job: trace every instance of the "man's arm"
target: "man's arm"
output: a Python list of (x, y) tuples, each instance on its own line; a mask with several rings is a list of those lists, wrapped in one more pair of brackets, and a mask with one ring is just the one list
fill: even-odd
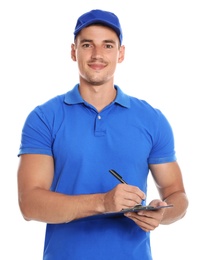
[(173, 204), (174, 206), (173, 208), (165, 210), (161, 224), (169, 224), (174, 222), (182, 218), (186, 213), (188, 205), (188, 198), (187, 198), (184, 186), (182, 174), (179, 166), (177, 162), (173, 162), (169, 163), (159, 164), (150, 165), (150, 169), (157, 188), (159, 192), (160, 198), (168, 204)]
[(145, 195), (138, 187), (124, 184), (120, 184), (110, 191), (105, 193), (82, 195), (67, 195), (51, 191), (50, 190), (54, 174), (54, 162), (52, 157), (47, 155), (29, 154), (20, 155), (20, 162), (18, 170), (18, 194), (20, 209), (23, 215), (26, 220), (35, 220), (48, 223), (64, 223), (72, 220), (97, 214), (109, 211), (120, 211), (122, 208), (131, 207), (141, 202)]
[(184, 217), (188, 206), (188, 199), (185, 192), (181, 171), (176, 161), (170, 163), (158, 164), (150, 165), (150, 169), (153, 177), (161, 199), (156, 199), (151, 201), (150, 205), (155, 206), (160, 206), (169, 204), (173, 204), (175, 207), (165, 209), (165, 208), (155, 211), (141, 211), (137, 213), (130, 213), (124, 214), (130, 218), (145, 231), (149, 231), (153, 230), (161, 224), (170, 224)]

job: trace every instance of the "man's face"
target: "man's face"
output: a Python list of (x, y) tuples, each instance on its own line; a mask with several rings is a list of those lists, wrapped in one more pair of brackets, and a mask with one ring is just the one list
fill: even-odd
[(124, 46), (120, 46), (119, 38), (118, 37), (114, 30), (111, 29), (111, 28), (100, 25), (92, 25), (85, 28), (80, 31), (76, 38), (75, 44), (72, 48), (72, 59), (78, 62), (80, 78), (90, 84), (95, 85), (100, 85), (113, 79), (117, 63), (121, 63), (124, 58)]

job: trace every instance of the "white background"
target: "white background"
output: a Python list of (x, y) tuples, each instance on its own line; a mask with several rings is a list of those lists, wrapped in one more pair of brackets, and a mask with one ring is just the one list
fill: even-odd
[[(54, 96), (65, 92), (72, 88), (78, 81), (77, 64), (70, 60), (70, 46), (73, 41), (73, 32), (77, 18), (83, 13), (96, 8), (104, 9), (116, 13), (119, 17), (123, 28), (126, 57), (124, 62), (118, 65), (116, 77), (116, 83), (127, 93), (144, 99), (154, 106), (160, 108), (170, 121), (175, 135), (177, 156), (183, 173), (185, 185), (190, 202), (189, 208), (185, 218), (169, 226), (161, 226), (152, 233), (152, 248), (154, 260), (175, 260), (212, 259), (211, 246), (211, 209), (206, 209), (211, 203), (211, 167), (212, 132), (211, 115), (212, 107), (211, 98), (212, 76), (212, 12), (211, 1), (202, 0), (198, 1), (165, 1), (155, 0), (147, 1), (81, 0), (75, 1), (69, 0), (51, 1), (5, 0), (0, 2), (0, 84), (1, 88), (0, 103), (1, 131), (0, 135), (1, 149), (1, 187), (0, 191), (1, 209), (0, 217), (1, 233), (1, 242), (0, 259), (42, 260), (45, 223), (27, 222), (23, 220), (18, 207), (17, 194), (17, 179), (16, 175), (18, 163), (17, 155), (20, 142), (21, 131), (25, 118), (33, 108)], [(149, 191), (149, 199), (158, 197), (153, 183), (150, 178)]]

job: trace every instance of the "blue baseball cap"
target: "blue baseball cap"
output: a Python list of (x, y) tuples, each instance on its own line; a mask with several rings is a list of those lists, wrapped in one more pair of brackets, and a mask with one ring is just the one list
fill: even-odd
[(121, 26), (118, 18), (114, 13), (97, 9), (96, 9), (85, 13), (78, 18), (77, 23), (74, 32), (75, 39), (77, 35), (83, 28), (84, 28), (90, 25), (95, 24), (102, 24), (111, 28), (114, 30), (119, 38), (120, 42), (120, 44), (122, 44), (122, 40), (123, 38)]

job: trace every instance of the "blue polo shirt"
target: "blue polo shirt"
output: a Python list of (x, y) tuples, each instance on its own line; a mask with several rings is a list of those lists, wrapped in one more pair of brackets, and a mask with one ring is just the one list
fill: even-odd
[[(23, 128), (20, 149), (18, 156), (22, 154), (43, 154), (53, 156), (55, 165), (55, 170), (51, 190), (70, 195), (100, 193), (106, 192), (114, 188), (119, 183), (108, 171), (113, 169), (120, 173), (127, 183), (137, 186), (146, 193), (147, 189), (147, 179), (149, 171), (149, 164), (155, 164), (171, 162), (176, 160), (175, 154), (173, 133), (169, 123), (161, 111), (150, 106), (146, 101), (124, 94), (119, 87), (115, 86), (117, 93), (115, 100), (100, 112), (83, 100), (79, 93), (77, 84), (73, 89), (65, 94), (57, 96), (34, 109), (28, 116)], [(149, 237), (150, 233), (144, 232), (131, 220), (123, 216), (103, 216), (86, 218), (62, 224), (47, 224), (44, 251), (44, 260), (82, 260), (86, 259), (97, 260), (119, 259), (136, 260), (152, 260)]]

